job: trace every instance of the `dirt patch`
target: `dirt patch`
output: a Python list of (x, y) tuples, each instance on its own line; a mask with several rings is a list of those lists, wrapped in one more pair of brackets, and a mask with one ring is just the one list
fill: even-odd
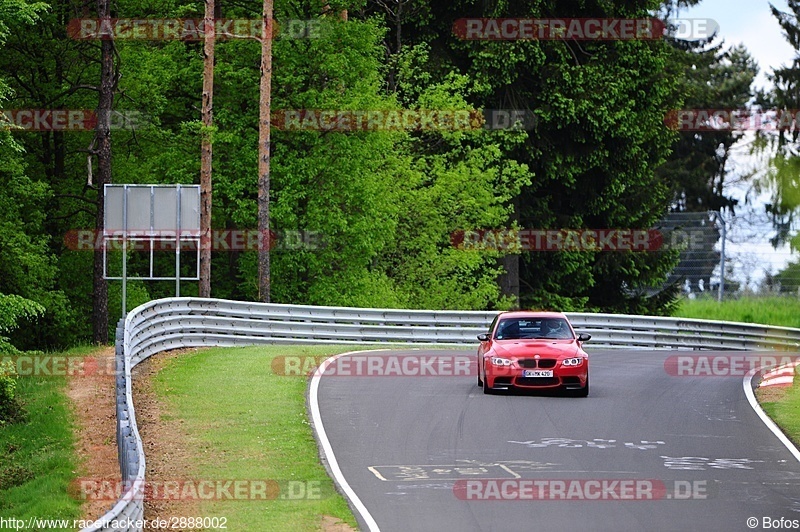
[(755, 390), (755, 395), (759, 403), (772, 402), (778, 402), (785, 398), (786, 395), (791, 388), (791, 386), (769, 386), (762, 388), (760, 387)]
[[(178, 350), (157, 354), (136, 366), (133, 371), (133, 388), (136, 417), (146, 456), (146, 480), (157, 486), (163, 486), (163, 482), (187, 480), (187, 472), (191, 470), (192, 454), (187, 443), (188, 439), (182, 426), (183, 421), (171, 416), (167, 406), (158, 400), (152, 384), (152, 378), (172, 360), (189, 350)], [(190, 500), (145, 500), (144, 517), (149, 520), (158, 519), (168, 521), (172, 518), (201, 516), (197, 502)], [(148, 530), (200, 530), (185, 528), (173, 528), (169, 525), (164, 528), (148, 528)]]
[[(112, 372), (114, 360), (114, 347), (110, 347), (95, 356), (97, 370), (69, 377), (67, 394), (72, 402), (77, 426), (77, 451), (82, 460), (80, 477), (117, 483), (120, 479), (116, 437), (115, 378)], [(133, 388), (136, 417), (146, 456), (146, 478), (148, 483), (185, 479), (190, 462), (180, 421), (164, 420), (165, 406), (159, 403), (152, 387), (151, 378), (171, 360), (187, 350), (180, 350), (160, 354), (139, 364), (133, 371)], [(156, 518), (168, 520), (173, 517), (198, 516), (197, 503), (187, 500), (145, 500), (145, 518), (151, 520)], [(82, 519), (93, 520), (100, 517), (112, 508), (116, 501), (90, 499), (82, 507)], [(185, 529), (163, 528), (172, 531)]]
[(353, 528), (346, 523), (332, 516), (322, 516), (321, 523), (321, 530), (324, 532), (357, 532), (355, 528)]
[[(76, 443), (78, 456), (81, 460), (81, 476), (90, 479), (120, 479), (116, 440), (115, 379), (112, 373), (114, 361), (114, 347), (107, 347), (92, 358), (97, 362), (94, 370), (88, 370), (68, 377), (67, 394), (72, 403), (77, 428)], [(113, 507), (113, 501), (88, 500), (82, 507), (82, 518), (86, 520), (99, 518)], [(84, 362), (86, 368), (90, 367)]]

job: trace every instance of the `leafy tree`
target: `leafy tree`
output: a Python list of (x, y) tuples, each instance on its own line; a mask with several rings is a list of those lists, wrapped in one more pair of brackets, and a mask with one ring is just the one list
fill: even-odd
[[(507, 1), (488, 4), (466, 0), (445, 4), (431, 2), (402, 28), (407, 45), (428, 42), (432, 48), (427, 74), (437, 80), (451, 71), (467, 76), (473, 88), (467, 101), (476, 108), (511, 108), (532, 110), (538, 116), (538, 125), (522, 143), (504, 144), (502, 157), (528, 169), (527, 183), (516, 197), (505, 201), (514, 208), (510, 218), (526, 228), (644, 228), (652, 226), (668, 210), (670, 188), (654, 172), (666, 159), (674, 136), (662, 123), (667, 111), (681, 104), (678, 82), (665, 74), (670, 52), (665, 42), (621, 41), (590, 42), (542, 41), (484, 42), (458, 40), (452, 33), (452, 23), (457, 18), (521, 16), (545, 18), (557, 13), (561, 17), (647, 17), (658, 4), (646, 1), (618, 3), (602, 2)], [(675, 254), (561, 252), (523, 254), (520, 263), (520, 304), (524, 307), (550, 307), (568, 310), (591, 309), (638, 312), (666, 312), (670, 300), (648, 299), (642, 289), (662, 282), (675, 262)]]
[[(756, 180), (755, 187), (756, 192), (767, 191), (772, 192), (772, 200), (766, 206), (766, 211), (771, 217), (776, 234), (770, 241), (775, 248), (789, 242), (793, 250), (800, 248), (800, 237), (796, 231), (796, 218), (800, 205), (800, 144), (798, 138), (800, 131), (796, 123), (792, 122), (789, 127), (779, 130), (777, 134), (770, 132), (762, 132), (754, 151), (760, 153), (769, 152), (773, 154), (770, 169)], [(782, 112), (795, 112), (800, 106), (800, 95), (797, 90), (800, 85), (800, 24), (797, 19), (800, 15), (800, 0), (787, 0), (788, 11), (781, 11), (770, 3), (771, 10), (781, 26), (784, 36), (796, 51), (792, 64), (774, 69), (768, 77), (773, 84), (772, 90), (759, 93), (757, 101), (764, 109)]]
[(782, 270), (770, 278), (771, 284), (770, 288), (776, 289), (782, 293), (788, 293), (797, 294), (800, 289), (800, 263), (794, 262), (789, 264)]
[[(6, 289), (5, 293), (19, 293), (44, 305), (48, 309), (39, 327), (16, 331), (12, 337), (25, 346), (59, 346), (72, 343), (90, 330), (90, 323), (82, 317), (91, 313), (91, 307), (72, 306), (69, 295), (76, 293), (92, 295), (91, 278), (84, 273), (91, 270), (91, 256), (84, 256), (75, 270), (65, 270), (63, 261), (64, 239), (67, 233), (66, 220), (81, 220), (79, 228), (92, 228), (94, 213), (91, 207), (97, 196), (95, 191), (86, 185), (86, 151), (91, 139), (88, 133), (56, 131), (20, 131), (13, 133), (14, 139), (22, 149), (18, 164), (11, 166), (12, 179), (7, 200), (9, 206), (0, 217), (7, 216), (11, 223), (24, 225), (27, 240), (37, 248), (34, 254), (39, 262), (39, 268), (25, 267), (25, 261), (10, 261), (15, 268), (27, 268), (18, 274), (20, 278), (24, 277), (29, 293)], [(12, 92), (6, 104), (11, 109), (90, 109), (94, 107), (86, 94), (92, 73), (83, 56), (88, 44), (67, 39), (66, 30), (71, 8), (67, 3), (50, 2), (47, 11), (41, 11), (36, 25), (28, 25), (19, 20), (10, 23), (6, 48), (0, 56), (0, 72), (5, 72)]]
[[(19, 326), (21, 321), (40, 316), (45, 312), (46, 308), (35, 302), (17, 295), (7, 295), (0, 293), (0, 334), (8, 333)], [(15, 353), (19, 351), (10, 343), (8, 338), (0, 335), (0, 353)]]
[[(453, 235), (466, 229), (498, 228), (508, 224), (511, 211), (508, 203), (530, 181), (527, 167), (503, 156), (506, 149), (526, 143), (526, 131), (504, 131), (488, 132), (480, 129), (475, 131), (451, 131), (413, 133), (404, 146), (413, 155), (413, 163), (398, 183), (401, 212), (393, 243), (387, 248), (382, 261), (386, 265), (389, 276), (399, 284), (413, 306), (425, 308), (470, 309), (505, 308), (514, 303), (503, 298), (496, 280), (501, 271), (496, 261), (501, 254), (453, 248)], [(404, 107), (415, 109), (443, 109), (467, 111), (474, 108), (468, 103), (475, 90), (468, 76), (453, 72), (436, 79), (424, 70), (430, 61), (428, 44), (420, 44), (406, 47), (397, 57), (397, 96)]]
[[(9, 334), (24, 320), (45, 315), (44, 324), (53, 327), (56, 333), (64, 331), (68, 317), (63, 295), (53, 288), (56, 273), (55, 262), (48, 249), (48, 237), (44, 230), (44, 205), (49, 195), (48, 186), (34, 181), (27, 175), (23, 147), (17, 139), (12, 125), (5, 125), (0, 122), (0, 181), (0, 334)], [(17, 0), (0, 0), (0, 49), (5, 47), (14, 27), (28, 26), (37, 22), (48, 5), (41, 3), (28, 3)], [(15, 93), (5, 79), (6, 69), (0, 69), (0, 108), (4, 108)], [(36, 332), (27, 332), (14, 338), (16, 344), (29, 345), (36, 340), (47, 339), (47, 335)], [(0, 336), (0, 351), (15, 351), (16, 349), (5, 336)]]
[(15, 421), (21, 417), (21, 408), (16, 398), (16, 370), (12, 361), (4, 362), (0, 358), (0, 427), (2, 427), (7, 423)]
[[(658, 175), (671, 183), (673, 202), (671, 210), (675, 212), (701, 212), (726, 210), (734, 212), (737, 200), (727, 197), (724, 190), (728, 172), (727, 163), (730, 156), (730, 148), (741, 139), (744, 133), (732, 131), (698, 132), (681, 132), (666, 163), (658, 169)], [(685, 41), (673, 40), (672, 63), (682, 71), (675, 73), (677, 78), (682, 80), (682, 91), (685, 96), (684, 109), (691, 110), (724, 109), (743, 109), (753, 96), (751, 86), (758, 71), (756, 64), (744, 46), (740, 45), (723, 50), (723, 43), (712, 44), (706, 41)]]

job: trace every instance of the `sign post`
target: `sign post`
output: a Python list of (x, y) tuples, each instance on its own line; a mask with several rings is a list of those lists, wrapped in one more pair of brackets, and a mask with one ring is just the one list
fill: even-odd
[[(104, 278), (110, 280), (122, 280), (122, 313), (124, 318), (127, 312), (127, 279), (152, 280), (175, 280), (176, 297), (180, 295), (180, 280), (199, 280), (200, 230), (200, 185), (150, 185), (128, 184), (123, 185), (105, 184), (104, 191), (105, 216), (103, 235), (103, 250)], [(149, 274), (132, 277), (128, 276), (128, 257), (129, 245), (139, 246), (139, 242), (149, 250)], [(175, 276), (157, 276), (154, 269), (155, 247), (175, 246)], [(111, 243), (121, 243), (122, 259), (122, 276), (109, 275), (107, 265), (107, 252)], [(197, 252), (197, 268), (194, 276), (181, 277), (181, 250), (186, 245)]]

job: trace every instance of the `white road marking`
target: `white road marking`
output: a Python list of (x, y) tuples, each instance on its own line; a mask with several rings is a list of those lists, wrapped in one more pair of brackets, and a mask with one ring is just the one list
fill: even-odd
[[(508, 473), (514, 480), (522, 477), (502, 463), (487, 463), (479, 466), (460, 464), (449, 464), (445, 465), (435, 464), (400, 465), (391, 465), (369, 466), (368, 468), (380, 481), (404, 482), (430, 480), (456, 480), (464, 478), (502, 478), (499, 474)], [(386, 470), (381, 473), (381, 469)]]
[(367, 468), (370, 471), (379, 479), (382, 481), (387, 481), (387, 479), (381, 475), (377, 469), (373, 466), (371, 466)]
[(309, 395), (309, 402), (314, 428), (318, 436), (324, 457), (327, 461), (334, 479), (354, 507), (358, 512), (371, 532), (379, 532), (380, 530), (376, 522), (366, 507), (346, 480), (339, 466), (323, 424), (318, 402), (318, 389), (320, 380), (329, 364), (341, 357), (354, 354), (382, 351), (390, 351), (387, 349), (379, 349), (375, 350), (355, 351), (338, 354), (325, 360), (320, 366), (320, 371), (315, 372), (311, 380)]
[(752, 386), (752, 380), (755, 374), (760, 368), (753, 368), (743, 379), (743, 386), (745, 394), (751, 407), (763, 422), (783, 444), (798, 461), (800, 461), (800, 451), (786, 436), (781, 430), (766, 414), (760, 406), (755, 397)]
[(713, 458), (691, 456), (683, 457), (677, 457), (661, 456), (664, 461), (664, 466), (673, 470), (683, 470), (704, 471), (708, 468), (729, 470), (738, 469), (752, 470), (749, 464), (763, 463), (763, 460), (753, 460), (746, 458)]

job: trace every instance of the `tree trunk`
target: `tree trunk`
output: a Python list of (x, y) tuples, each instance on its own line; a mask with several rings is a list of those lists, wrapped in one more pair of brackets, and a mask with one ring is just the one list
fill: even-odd
[(204, 27), (204, 67), (202, 101), (202, 120), (204, 131), (202, 135), (201, 154), (201, 173), (200, 177), (201, 193), (201, 210), (200, 214), (201, 234), (199, 297), (210, 297), (211, 291), (211, 242), (212, 190), (212, 134), (210, 130), (213, 125), (213, 101), (215, 34), (214, 30), (215, 6), (215, 0), (205, 0)]
[[(114, 44), (112, 40), (101, 40), (101, 75), (98, 108), (97, 109), (96, 146), (98, 161), (98, 168), (96, 184), (98, 189), (96, 224), (96, 231), (100, 234), (104, 227), (104, 184), (112, 182), (110, 116), (113, 104), (115, 85), (113, 54)], [(103, 259), (102, 250), (96, 249), (94, 253), (93, 276), (93, 305), (92, 318), (94, 343), (103, 344), (108, 343), (108, 294), (107, 283), (103, 276)], [(106, 18), (110, 16), (110, 0), (97, 0), (98, 18)]]
[(263, 302), (270, 302), (271, 281), (270, 276), (270, 249), (271, 244), (269, 199), (270, 195), (270, 130), (271, 96), (273, 9), (273, 0), (263, 0), (263, 20), (262, 43), (259, 120), (258, 211), (259, 247), (258, 254), (259, 300)]
[[(505, 273), (501, 274), (499, 278), (499, 285), (503, 296), (513, 297), (514, 301), (514, 308), (520, 308), (520, 264), (521, 256), (517, 254), (510, 254), (505, 256), (500, 260)], [(510, 217), (510, 222), (519, 222), (520, 202), (518, 196), (512, 200), (513, 211)]]
[(502, 295), (510, 297), (514, 299), (514, 308), (520, 308), (519, 289), (519, 265), (520, 255), (510, 254), (502, 258), (501, 263), (504, 269), (505, 273), (501, 274), (499, 281)]

